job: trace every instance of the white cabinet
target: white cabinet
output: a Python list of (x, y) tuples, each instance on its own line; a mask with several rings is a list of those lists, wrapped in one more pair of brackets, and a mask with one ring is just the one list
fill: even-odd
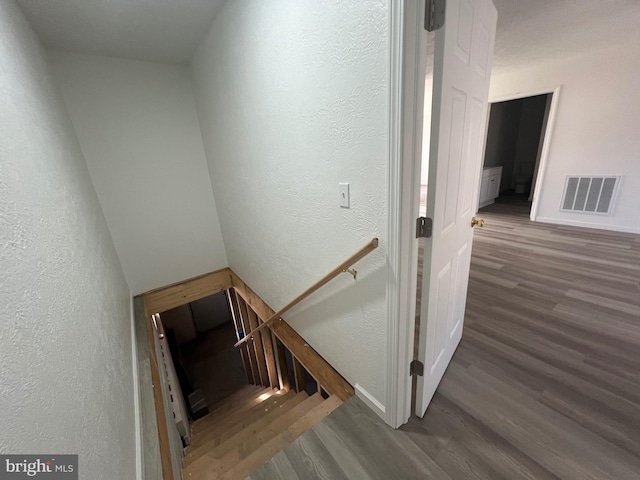
[(479, 200), (479, 208), (492, 204), (499, 195), (502, 171), (502, 166), (495, 167), (486, 167), (483, 169), (481, 181)]

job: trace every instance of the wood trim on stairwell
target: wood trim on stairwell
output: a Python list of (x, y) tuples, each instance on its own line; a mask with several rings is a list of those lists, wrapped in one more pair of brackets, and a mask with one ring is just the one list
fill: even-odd
[[(322, 386), (328, 393), (337, 395), (341, 400), (345, 401), (355, 394), (354, 388), (341, 376), (335, 370), (329, 363), (304, 341), (298, 333), (282, 319), (278, 319), (269, 326), (275, 335), (291, 352)], [(231, 274), (233, 286), (235, 290), (258, 315), (260, 319), (272, 317), (275, 311), (268, 305), (239, 277), (232, 270)]]
[(168, 428), (166, 421), (166, 415), (163, 397), (155, 345), (155, 340), (151, 316), (145, 308), (145, 319), (149, 352), (151, 377), (154, 399), (157, 429), (163, 480), (174, 480)]
[(258, 296), (235, 272), (231, 271), (231, 277), (232, 287), (247, 303), (257, 314), (260, 320), (269, 318), (276, 312)]
[(341, 376), (335, 370), (331, 365), (312, 348), (303, 339), (294, 329), (281, 319), (277, 319), (270, 327), (274, 333), (287, 347), (291, 352), (300, 362), (323, 387), (329, 393), (337, 396), (344, 402), (355, 394), (354, 388)]
[(144, 293), (143, 297), (145, 305), (149, 314), (159, 313), (184, 305), (231, 288), (231, 272), (230, 268), (225, 268), (220, 270), (212, 272), (180, 282)]

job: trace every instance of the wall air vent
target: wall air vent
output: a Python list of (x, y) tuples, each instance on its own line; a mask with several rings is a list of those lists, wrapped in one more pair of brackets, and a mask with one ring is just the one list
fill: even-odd
[(620, 181), (620, 176), (575, 176), (567, 176), (560, 210), (565, 211), (598, 214), (603, 215), (610, 215), (613, 209), (614, 204)]

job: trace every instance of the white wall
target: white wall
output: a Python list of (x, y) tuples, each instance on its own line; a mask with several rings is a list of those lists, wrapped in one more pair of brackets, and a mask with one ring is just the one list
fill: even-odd
[[(640, 233), (640, 152), (640, 136), (637, 131), (640, 120), (640, 90), (637, 85), (640, 74), (640, 43), (634, 43), (557, 62), (537, 65), (511, 73), (492, 76), (490, 95), (491, 101), (519, 92), (524, 93), (550, 91), (561, 85), (558, 108), (550, 143), (549, 157), (543, 181), (537, 220), (588, 226)], [(561, 212), (559, 210), (565, 179), (568, 174), (595, 175), (622, 175), (622, 182), (616, 206), (611, 216), (606, 216)]]
[(131, 289), (137, 294), (227, 266), (226, 256), (207, 168), (188, 70), (182, 66), (64, 53), (52, 53), (51, 60), (89, 167), (90, 173)]
[[(229, 264), (274, 309), (283, 306), (375, 236), (380, 237), (381, 247), (357, 265), (358, 281), (345, 274), (308, 300), (294, 314), (285, 316), (296, 330), (353, 384), (357, 383), (384, 405), (386, 398), (387, 263), (385, 253), (388, 204), (388, 138), (389, 16), (387, 1), (349, 2), (315, 2), (251, 0), (226, 2), (192, 61), (198, 110), (216, 201), (225, 205), (219, 212)], [(351, 183), (351, 209), (339, 208), (338, 182)]]
[(136, 454), (132, 354), (130, 294), (71, 123), (50, 71), (44, 50), (13, 1), (1, 1), (0, 6), (0, 320), (0, 453), (58, 453), (79, 454), (81, 478), (132, 479), (136, 477)]

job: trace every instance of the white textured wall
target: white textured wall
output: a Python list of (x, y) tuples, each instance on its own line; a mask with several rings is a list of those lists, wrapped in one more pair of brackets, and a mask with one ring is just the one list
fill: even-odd
[(89, 170), (129, 284), (134, 295), (228, 266), (203, 147), (189, 74), (185, 66), (172, 65), (76, 54), (52, 53), (51, 61), (88, 164)]
[[(381, 237), (381, 247), (357, 265), (358, 281), (345, 274), (303, 304), (294, 315), (285, 316), (295, 329), (352, 383), (358, 383), (384, 405), (386, 396), (387, 265), (385, 252), (388, 204), (388, 113), (389, 15), (387, 1), (347, 2), (302, 2), (295, 0), (233, 0), (223, 6), (192, 62), (198, 110), (216, 200), (221, 207), (220, 220), (230, 266), (273, 307), (279, 309), (375, 236)], [(351, 183), (351, 209), (339, 208), (338, 182)]]
[[(561, 86), (557, 115), (551, 139), (548, 162), (542, 186), (537, 220), (604, 228), (640, 233), (640, 211), (638, 207), (640, 187), (640, 136), (637, 131), (640, 124), (640, 90), (637, 85), (640, 74), (640, 42), (566, 59), (560, 62), (536, 65), (511, 73), (492, 76), (489, 100), (520, 92), (527, 92)], [(617, 203), (612, 216), (559, 212), (566, 174), (588, 175), (623, 175)]]
[(0, 2), (0, 400), (0, 453), (79, 453), (81, 478), (133, 479), (136, 475), (136, 457), (132, 355), (130, 294), (73, 129), (47, 63), (45, 52), (16, 5), (8, 0)]

